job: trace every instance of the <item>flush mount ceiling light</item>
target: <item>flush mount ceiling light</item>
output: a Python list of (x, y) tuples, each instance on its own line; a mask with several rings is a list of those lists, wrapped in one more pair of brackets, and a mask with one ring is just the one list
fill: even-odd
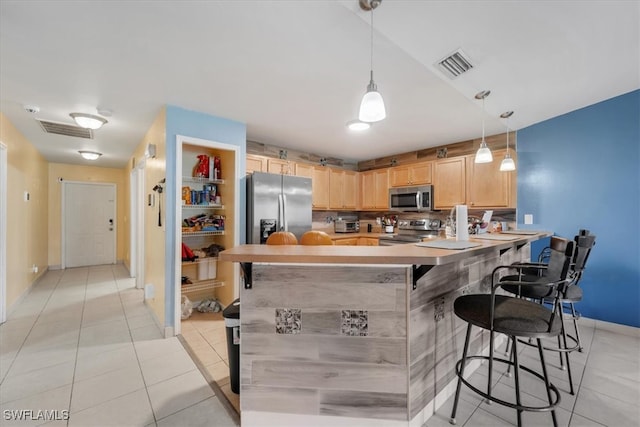
[(485, 98), (489, 96), (490, 92), (489, 90), (484, 90), (475, 95), (475, 99), (482, 99), (482, 138), (480, 146), (476, 154), (475, 159), (475, 163), (490, 163), (493, 159), (492, 154), (486, 143), (485, 138), (485, 113), (484, 102)]
[(70, 117), (72, 117), (78, 125), (78, 126), (89, 129), (96, 130), (100, 128), (109, 121), (102, 117), (94, 115), (83, 113), (70, 113)]
[(386, 116), (386, 112), (384, 102), (382, 96), (377, 90), (377, 86), (374, 81), (373, 76), (373, 10), (381, 4), (382, 0), (359, 0), (360, 7), (364, 10), (371, 12), (371, 26), (370, 49), (370, 80), (366, 92), (361, 101), (358, 117), (360, 121), (370, 123), (383, 120)]
[(508, 111), (501, 114), (500, 117), (506, 119), (507, 123), (507, 147), (505, 156), (501, 163), (500, 167), (500, 171), (512, 171), (516, 169), (515, 162), (511, 157), (509, 151), (509, 132), (508, 119), (513, 115), (514, 111)]
[(363, 131), (368, 129), (372, 126), (370, 125), (372, 124), (358, 120), (354, 120), (347, 123), (347, 125), (348, 129), (352, 131)]
[(102, 154), (102, 153), (91, 151), (80, 150), (79, 153), (84, 159), (89, 160), (97, 160)]

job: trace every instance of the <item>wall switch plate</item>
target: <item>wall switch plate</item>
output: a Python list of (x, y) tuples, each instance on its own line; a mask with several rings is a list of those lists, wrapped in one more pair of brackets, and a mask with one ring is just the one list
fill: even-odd
[(155, 296), (155, 288), (153, 284), (145, 284), (144, 289), (144, 297), (146, 300), (149, 299), (153, 299)]
[(24, 191), (24, 201), (27, 202), (30, 200), (30, 193), (28, 191)]
[(524, 223), (525, 225), (529, 225), (533, 224), (533, 214), (525, 214), (524, 217)]

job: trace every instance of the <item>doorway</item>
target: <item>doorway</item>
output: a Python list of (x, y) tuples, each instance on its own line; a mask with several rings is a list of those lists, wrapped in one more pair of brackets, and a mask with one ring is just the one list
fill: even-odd
[(77, 182), (63, 182), (62, 193), (62, 268), (109, 264), (116, 264), (116, 184)]
[(6, 260), (7, 254), (6, 250), (7, 232), (7, 147), (0, 141), (0, 323), (6, 322), (7, 310), (6, 300), (7, 296), (6, 288), (7, 282), (7, 267)]

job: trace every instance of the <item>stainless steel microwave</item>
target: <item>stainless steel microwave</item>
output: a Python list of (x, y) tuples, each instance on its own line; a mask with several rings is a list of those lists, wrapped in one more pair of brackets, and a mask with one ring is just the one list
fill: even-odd
[(416, 212), (431, 211), (433, 207), (433, 196), (432, 198), (433, 188), (431, 185), (422, 185), (424, 186), (400, 187), (389, 189), (389, 208), (393, 211)]

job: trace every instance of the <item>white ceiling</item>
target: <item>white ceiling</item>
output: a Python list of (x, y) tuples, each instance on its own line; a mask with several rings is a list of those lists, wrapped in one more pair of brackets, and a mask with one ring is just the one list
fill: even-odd
[[(348, 131), (344, 124), (355, 117), (369, 78), (370, 14), (359, 9), (358, 1), (18, 1), (0, 1), (0, 106), (3, 113), (51, 162), (87, 164), (76, 152), (85, 148), (105, 153), (94, 166), (123, 167), (165, 103), (247, 123), (247, 139), (307, 152), (353, 160), (363, 160), (480, 137), (483, 115), (489, 134), (505, 132), (505, 122), (497, 117), (506, 110), (516, 110), (508, 125), (518, 129), (627, 92), (640, 88), (640, 1), (452, 1), (385, 0), (374, 13), (374, 76), (387, 107), (388, 118), (360, 135)], [(72, 124), (69, 112), (96, 113), (96, 107), (112, 109), (113, 114), (92, 140), (46, 134), (23, 106), (27, 104), (40, 106), (39, 118)], [(476, 67), (453, 81), (442, 74), (433, 64), (461, 47)], [(486, 115), (474, 95), (485, 88), (493, 92), (486, 100)]]

